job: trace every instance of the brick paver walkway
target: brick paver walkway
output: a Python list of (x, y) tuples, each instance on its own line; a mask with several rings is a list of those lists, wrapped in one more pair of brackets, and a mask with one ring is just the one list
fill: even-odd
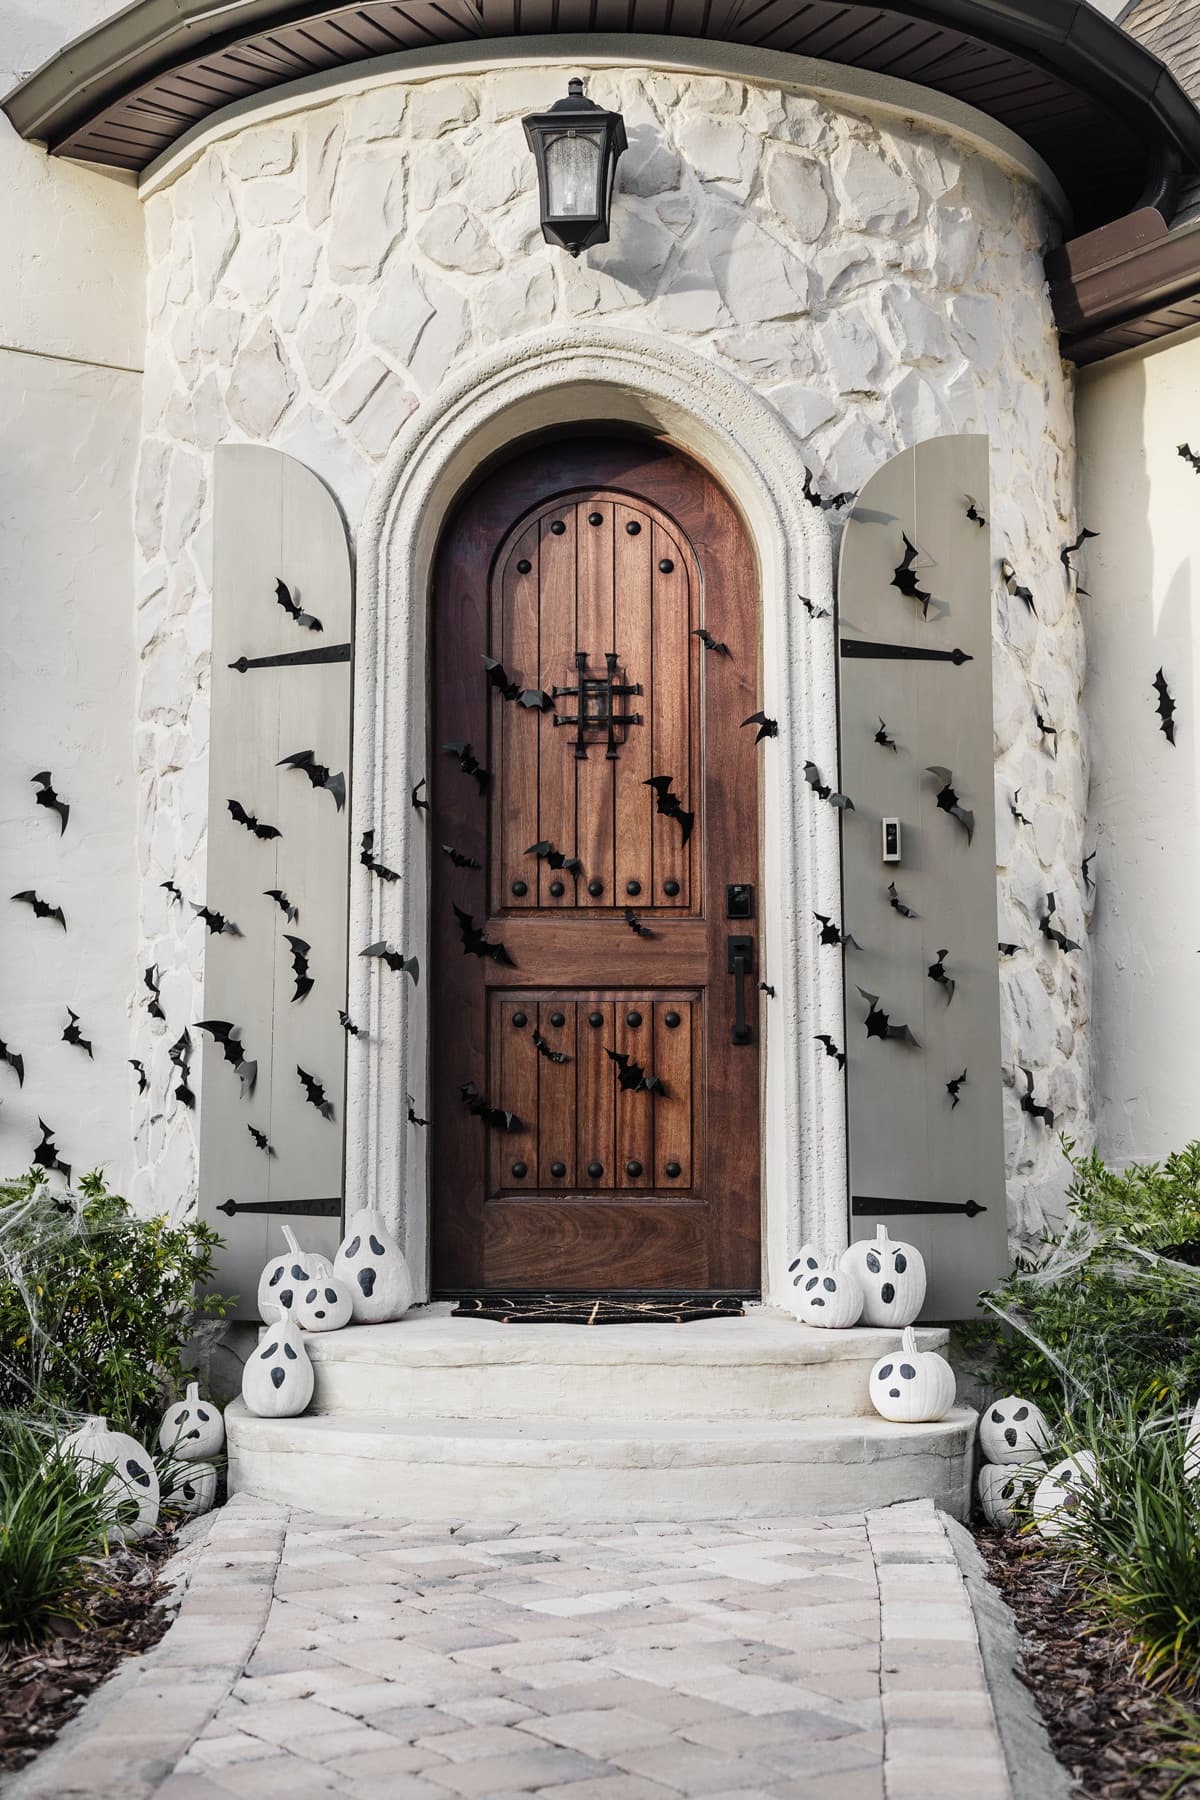
[(237, 1498), (215, 1518), (175, 1625), (91, 1731), (21, 1784), (22, 1796), (159, 1796), (159, 1800), (302, 1800), (329, 1794), (388, 1800), (679, 1800), (679, 1796), (819, 1796), (828, 1800), (1008, 1800), (1010, 1792), (966, 1588), (933, 1506), (918, 1502), (834, 1521), (790, 1520), (711, 1525), (543, 1529), (406, 1526), (322, 1518)]

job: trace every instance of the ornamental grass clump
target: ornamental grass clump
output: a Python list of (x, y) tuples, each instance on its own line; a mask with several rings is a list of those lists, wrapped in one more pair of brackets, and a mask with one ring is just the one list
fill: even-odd
[(107, 1549), (105, 1533), (107, 1470), (81, 1470), (70, 1461), (55, 1457), (53, 1440), (12, 1415), (0, 1416), (0, 1659), (10, 1646), (37, 1641), (64, 1623), (81, 1624), (86, 1614), (86, 1599), (99, 1578), (97, 1560)]

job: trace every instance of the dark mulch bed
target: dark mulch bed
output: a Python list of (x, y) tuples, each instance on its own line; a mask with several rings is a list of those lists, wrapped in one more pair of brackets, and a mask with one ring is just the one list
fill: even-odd
[[(1085, 1800), (1162, 1800), (1179, 1776), (1152, 1766), (1173, 1756), (1173, 1748), (1157, 1727), (1172, 1720), (1171, 1706), (1162, 1693), (1132, 1672), (1134, 1649), (1121, 1631), (1104, 1628), (1072, 1568), (1019, 1533), (977, 1529), (976, 1538), (992, 1579), (1013, 1611), (1022, 1637), (1023, 1677), (1044, 1717), (1056, 1758), (1074, 1775)], [(1199, 1774), (1174, 1791), (1193, 1800), (1200, 1796)]]
[(144, 1540), (97, 1561), (97, 1583), (85, 1600), (86, 1620), (81, 1628), (65, 1622), (57, 1633), (37, 1646), (9, 1646), (0, 1653), (0, 1771), (18, 1770), (52, 1742), (94, 1688), (98, 1686), (124, 1657), (148, 1649), (162, 1636), (171, 1620), (158, 1603), (170, 1591), (158, 1578), (159, 1567), (176, 1549), (173, 1531), (161, 1529)]

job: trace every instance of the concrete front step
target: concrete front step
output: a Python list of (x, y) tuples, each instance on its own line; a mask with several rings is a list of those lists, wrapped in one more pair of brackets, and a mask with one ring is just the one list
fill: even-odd
[[(379, 1414), (414, 1419), (505, 1419), (716, 1420), (724, 1418), (768, 1420), (875, 1418), (868, 1394), (869, 1370), (885, 1352), (899, 1348), (900, 1334), (896, 1329), (859, 1328), (834, 1332), (805, 1327), (783, 1312), (753, 1306), (744, 1316), (679, 1325), (524, 1325), (451, 1318), (448, 1303), (418, 1309), (399, 1322), (308, 1336), (306, 1342), (316, 1377), (312, 1411), (319, 1414)], [(917, 1340), (922, 1349), (943, 1349), (949, 1336), (945, 1329), (921, 1328)]]
[(895, 1425), (873, 1417), (811, 1420), (619, 1420), (601, 1418), (503, 1420), (492, 1418), (401, 1418), (391, 1414), (308, 1415), (286, 1421), (255, 1418), (238, 1399), (226, 1409), (230, 1489), (338, 1515), (434, 1520), (546, 1522), (695, 1520), (830, 1514), (926, 1497), (956, 1517), (965, 1517), (969, 1502), (975, 1414), (959, 1409), (937, 1424)]

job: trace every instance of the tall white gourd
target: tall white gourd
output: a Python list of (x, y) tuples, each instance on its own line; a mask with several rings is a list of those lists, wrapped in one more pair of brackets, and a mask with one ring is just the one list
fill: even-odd
[(291, 1312), (263, 1332), (260, 1342), (248, 1357), (243, 1369), (242, 1395), (248, 1409), (257, 1416), (276, 1418), (296, 1416), (304, 1412), (313, 1395), (314, 1372), (300, 1331)]
[(344, 1237), (335, 1257), (334, 1272), (352, 1288), (355, 1321), (362, 1323), (377, 1323), (402, 1317), (413, 1303), (414, 1287), (406, 1259), (377, 1209), (361, 1208), (348, 1221)]

